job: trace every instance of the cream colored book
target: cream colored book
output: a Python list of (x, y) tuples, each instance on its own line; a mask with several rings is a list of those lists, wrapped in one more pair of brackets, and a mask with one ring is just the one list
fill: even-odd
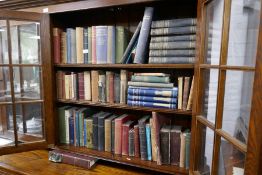
[(98, 71), (94, 70), (92, 70), (91, 73), (91, 87), (92, 85), (91, 92), (92, 102), (98, 102), (98, 95), (99, 93), (98, 90), (99, 92), (98, 87), (98, 83), (99, 75)]
[(89, 100), (90, 102), (91, 98), (91, 75), (90, 71), (85, 71), (84, 74), (84, 98), (85, 100)]
[(184, 168), (185, 166), (185, 137), (184, 133), (181, 133), (180, 135), (181, 141), (180, 156), (180, 158), (179, 167)]
[(121, 70), (120, 75), (120, 103), (122, 104), (126, 104), (127, 88), (127, 79), (128, 71), (126, 70)]
[(183, 99), (183, 77), (178, 77), (178, 109), (182, 109)]
[(67, 63), (67, 38), (66, 40), (67, 36), (66, 38), (66, 32), (62, 32), (61, 35), (61, 60), (62, 62), (60, 63), (65, 64)]
[(83, 27), (76, 27), (76, 49), (77, 63), (84, 63), (84, 59), (83, 46)]
[(70, 99), (70, 81), (71, 75), (65, 75), (65, 88), (64, 86), (65, 90), (64, 88), (65, 92), (65, 99)]
[(151, 143), (152, 147), (151, 145), (152, 149), (152, 159), (153, 161), (157, 161), (157, 149), (155, 137), (155, 126), (152, 118), (150, 118), (151, 133)]
[(193, 75), (191, 86), (189, 95), (187, 105), (186, 110), (192, 110), (193, 97), (194, 83), (194, 77)]

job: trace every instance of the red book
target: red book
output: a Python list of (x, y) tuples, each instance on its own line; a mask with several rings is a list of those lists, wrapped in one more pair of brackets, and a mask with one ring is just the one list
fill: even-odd
[(91, 169), (98, 159), (84, 155), (80, 155), (80, 154), (69, 152), (61, 150), (54, 150), (49, 152), (49, 160), (55, 162), (61, 162), (63, 163), (72, 165), (88, 169)]
[(140, 126), (136, 125), (134, 127), (134, 138), (135, 152), (135, 157), (140, 157), (140, 148), (139, 133), (139, 127)]
[(114, 103), (114, 73), (113, 72), (109, 74), (109, 103)]
[(53, 50), (54, 54), (54, 62), (55, 64), (59, 64), (61, 61), (61, 54), (60, 52), (61, 46), (60, 42), (61, 38), (61, 30), (58, 28), (53, 28), (53, 40), (54, 52)]
[(123, 123), (127, 122), (127, 121), (132, 119), (134, 117), (127, 114), (124, 114), (119, 117), (115, 119), (115, 145), (114, 143), (115, 149), (114, 148), (115, 154), (122, 154), (122, 127)]
[(80, 72), (82, 73), (78, 73), (78, 90), (79, 100), (84, 100), (85, 99), (84, 84), (84, 72)]
[(92, 64), (96, 64), (96, 26), (92, 26)]
[(122, 125), (122, 155), (128, 155), (129, 153), (129, 131), (133, 126), (135, 122), (130, 120), (126, 122)]

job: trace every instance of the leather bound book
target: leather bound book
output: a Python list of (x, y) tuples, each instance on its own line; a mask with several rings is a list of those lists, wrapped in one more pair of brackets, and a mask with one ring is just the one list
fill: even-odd
[(92, 64), (96, 64), (97, 63), (96, 52), (96, 26), (92, 26)]
[(93, 115), (93, 149), (97, 150), (98, 148), (98, 117), (104, 114), (104, 112), (100, 112), (98, 113)]
[(161, 128), (160, 133), (160, 144), (161, 160), (161, 164), (170, 164), (170, 136), (171, 126), (167, 125), (165, 125)]
[(92, 64), (92, 46), (93, 42), (92, 37), (93, 36), (92, 33), (92, 27), (88, 27), (88, 64)]
[(90, 102), (91, 98), (91, 75), (90, 71), (85, 71), (84, 74), (84, 100), (89, 100)]
[(185, 136), (181, 131), (180, 136), (181, 141), (180, 156), (179, 167), (184, 168), (185, 166)]
[(188, 98), (186, 110), (191, 110), (192, 109), (193, 97), (194, 83), (194, 76), (193, 76), (190, 90), (189, 97)]
[(62, 99), (63, 94), (62, 93), (63, 86), (62, 81), (63, 72), (61, 71), (57, 71), (56, 74), (56, 78), (57, 92), (57, 97), (58, 99)]
[(98, 93), (99, 93), (98, 98), (99, 102), (105, 103), (106, 101), (106, 76), (104, 72), (102, 70), (99, 74), (98, 83), (98, 90), (99, 88)]
[(134, 129), (130, 129), (129, 131), (128, 142), (128, 148), (129, 154), (127, 155), (131, 156), (135, 156), (135, 152), (134, 148), (135, 150), (134, 139)]
[(114, 153), (115, 151), (115, 120), (112, 120), (111, 127), (111, 136), (112, 134), (111, 139), (111, 152)]
[(108, 113), (105, 113), (102, 115), (98, 116), (98, 150), (100, 151), (104, 151), (105, 149), (104, 150), (105, 144), (105, 129), (104, 124), (105, 118), (106, 118), (110, 115), (112, 114)]
[(183, 77), (178, 77), (178, 104), (177, 108), (180, 109), (182, 109), (183, 99)]
[(92, 84), (91, 82), (92, 90), (91, 88), (92, 96), (91, 94), (92, 98), (92, 102), (98, 102), (98, 93), (99, 95), (98, 88), (98, 81), (99, 77), (98, 79), (99, 74), (98, 71), (94, 70), (92, 70), (91, 73), (91, 80)]
[(114, 76), (114, 103), (120, 103), (120, 75), (117, 73), (115, 73)]
[(153, 125), (153, 118), (150, 118), (151, 132), (151, 142), (152, 156), (152, 160), (155, 161), (157, 160), (157, 154), (155, 144), (156, 146), (155, 133), (155, 125)]
[(189, 168), (190, 158), (190, 149), (191, 135), (190, 130), (185, 130), (184, 134), (185, 136), (185, 168), (187, 169)]
[(61, 35), (61, 43), (60, 41), (61, 46), (60, 51), (61, 51), (60, 55), (61, 53), (61, 62), (59, 63), (66, 64), (67, 62), (67, 35), (66, 37), (67, 33), (66, 32), (62, 32)]
[(61, 80), (62, 78), (61, 82), (62, 84), (61, 85), (62, 99), (65, 99), (65, 72), (62, 72), (61, 75)]
[(87, 138), (87, 143), (86, 147), (90, 149), (93, 149), (93, 117), (89, 117), (85, 120), (87, 121), (86, 128), (87, 126), (87, 132), (86, 130), (87, 134), (87, 136), (86, 140)]
[(109, 94), (106, 95), (109, 97), (109, 103), (114, 103), (114, 72), (110, 72), (109, 75)]
[(83, 64), (84, 62), (84, 57), (83, 50), (84, 42), (83, 44), (84, 38), (84, 34), (83, 34), (84, 32), (83, 27), (76, 27), (76, 56), (77, 60), (76, 60), (77, 62), (75, 63), (79, 63)]
[(79, 95), (78, 99), (80, 100), (84, 100), (85, 99), (84, 84), (84, 72), (80, 72), (79, 74), (78, 72), (78, 97)]
[(105, 94), (106, 98), (106, 102), (109, 103), (109, 77), (110, 71), (106, 71), (106, 87), (105, 85), (106, 92), (106, 96)]
[(134, 127), (134, 144), (135, 148), (134, 146), (135, 157), (140, 157), (140, 147), (139, 132), (139, 127), (140, 126), (136, 125)]
[(135, 122), (130, 120), (126, 122), (122, 125), (122, 155), (128, 155), (129, 153), (129, 149), (128, 151), (129, 145), (129, 131), (133, 126)]
[(127, 98), (127, 85), (128, 77), (127, 79), (128, 75), (128, 71), (126, 70), (121, 70), (120, 77), (120, 103), (122, 104), (126, 104)]
[(105, 151), (110, 152), (112, 151), (112, 133), (113, 129), (112, 126), (112, 122), (117, 116), (115, 115), (113, 115), (105, 119)]
[(186, 110), (187, 105), (188, 101), (190, 86), (190, 77), (184, 77), (184, 81), (183, 96), (182, 109), (185, 110)]
[(148, 156), (147, 158), (147, 149), (146, 134), (146, 124), (150, 117), (148, 114), (147, 116), (145, 116), (138, 120), (139, 130), (139, 134), (140, 146), (140, 150), (141, 160), (147, 160)]
[(54, 63), (57, 64), (61, 63), (61, 51), (60, 53), (61, 47), (61, 41), (60, 43), (61, 37), (61, 29), (57, 28), (53, 28), (53, 38), (54, 54)]
[(180, 138), (181, 130), (181, 126), (172, 126), (171, 131), (170, 140), (171, 150), (170, 157), (171, 161), (170, 159), (172, 165), (174, 165), (179, 166), (180, 156), (180, 151), (181, 143)]

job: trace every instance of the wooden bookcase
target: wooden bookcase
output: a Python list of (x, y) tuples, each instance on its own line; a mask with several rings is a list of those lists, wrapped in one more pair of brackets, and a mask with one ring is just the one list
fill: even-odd
[[(125, 0), (117, 1), (99, 0), (97, 1), (83, 1), (50, 7), (50, 15), (45, 15), (36, 13), (1, 11), (0, 15), (1, 19), (9, 19), (36, 21), (41, 24), (41, 51), (42, 60), (41, 64), (23, 64), (1, 63), (0, 67), (9, 67), (12, 75), (13, 67), (42, 66), (42, 86), (43, 92), (41, 101), (28, 100), (20, 103), (43, 103), (44, 133), (43, 140), (23, 144), (19, 143), (19, 134), (14, 131), (14, 146), (0, 147), (0, 154), (43, 148), (56, 148), (97, 157), (105, 160), (171, 174), (215, 174), (231, 174), (233, 167), (244, 167), (246, 174), (261, 174), (262, 141), (261, 118), (262, 112), (261, 108), (262, 96), (260, 88), (262, 84), (262, 27), (261, 22), (262, 14), (260, 9), (247, 2), (243, 4), (245, 11), (256, 9), (256, 33), (255, 38), (259, 40), (254, 46), (252, 52), (253, 64), (229, 64), (230, 46), (232, 32), (229, 27), (234, 27), (234, 20), (230, 20), (234, 10), (236, 0), (224, 0), (220, 7), (219, 0), (180, 0), (176, 1), (162, 0)], [(195, 64), (93, 64), (53, 64), (52, 27), (58, 27), (64, 29), (68, 27), (104, 25), (125, 25), (132, 34), (138, 23), (142, 19), (145, 6), (153, 6), (155, 10), (155, 19), (163, 19), (196, 17), (198, 22), (197, 31), (197, 52)], [(143, 161), (138, 158), (115, 155), (111, 153), (98, 151), (85, 148), (59, 144), (57, 129), (58, 124), (57, 113), (57, 108), (64, 105), (85, 106), (99, 110), (123, 112), (135, 114), (149, 114), (154, 111), (170, 116), (180, 125), (190, 128), (192, 135), (191, 139), (190, 166), (189, 170), (171, 165), (157, 165), (152, 161)], [(175, 80), (180, 75), (195, 76), (195, 82), (193, 110), (189, 111), (135, 107), (122, 104), (93, 103), (89, 101), (61, 100), (56, 99), (55, 73), (59, 70), (73, 71), (94, 70), (107, 70), (119, 72), (122, 68), (132, 72), (158, 72), (173, 73)], [(225, 129), (223, 123), (225, 118), (224, 111), (227, 107), (228, 94), (227, 77), (232, 72), (251, 73), (255, 81), (247, 81), (246, 84), (252, 84), (248, 100), (249, 111), (247, 115), (249, 120), (248, 125), (248, 138), (244, 143)], [(212, 25), (213, 15), (221, 11), (221, 26), (217, 28), (221, 33), (221, 41), (215, 51), (219, 52), (218, 62), (212, 63), (208, 61), (208, 33)], [(211, 121), (206, 113), (205, 90), (210, 84), (210, 71), (217, 72), (217, 90), (215, 91), (216, 103), (213, 113), (215, 117)], [(211, 142), (211, 156), (207, 159), (205, 151), (209, 149), (205, 144)], [(9, 102), (0, 102), (0, 105), (16, 105), (17, 103), (14, 98)], [(9, 46), (9, 60), (12, 60), (11, 50)], [(2, 123), (6, 123), (6, 118), (1, 116)], [(0, 73), (0, 88), (2, 88), (2, 77)], [(221, 158), (225, 159), (222, 167)], [(12, 122), (16, 124), (16, 116)], [(208, 137), (207, 130), (212, 136)], [(0, 108), (1, 114), (5, 111)], [(261, 1), (255, 5), (261, 5)], [(14, 90), (10, 94), (14, 96)], [(14, 107), (12, 113), (16, 113)], [(233, 93), (232, 97), (238, 96)], [(249, 80), (245, 75), (244, 79)], [(218, 9), (215, 13), (214, 9)]]

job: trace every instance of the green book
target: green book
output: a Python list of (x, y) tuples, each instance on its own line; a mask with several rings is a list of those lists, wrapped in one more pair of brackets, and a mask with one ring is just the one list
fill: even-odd
[(116, 62), (117, 64), (121, 63), (121, 60), (123, 56), (125, 50), (127, 46), (127, 32), (124, 27), (125, 26), (117, 26), (116, 29)]
[(190, 156), (190, 145), (191, 135), (190, 130), (186, 130), (184, 131), (185, 137), (185, 168), (187, 169), (189, 168)]
[(86, 143), (87, 148), (93, 149), (93, 119), (92, 117), (88, 117), (86, 120), (87, 124), (86, 122), (86, 129), (87, 127), (86, 132), (87, 134), (86, 135), (87, 145)]
[(138, 82), (143, 82), (158, 83), (170, 83), (170, 77), (166, 77), (152, 76), (142, 76), (132, 75), (131, 80), (131, 81)]
[(88, 27), (88, 64), (92, 64), (92, 27)]
[(66, 139), (67, 141), (66, 136), (66, 123), (65, 114), (65, 110), (69, 108), (69, 106), (65, 106), (58, 108), (58, 112), (59, 126), (59, 141), (61, 144), (65, 144), (67, 143)]

